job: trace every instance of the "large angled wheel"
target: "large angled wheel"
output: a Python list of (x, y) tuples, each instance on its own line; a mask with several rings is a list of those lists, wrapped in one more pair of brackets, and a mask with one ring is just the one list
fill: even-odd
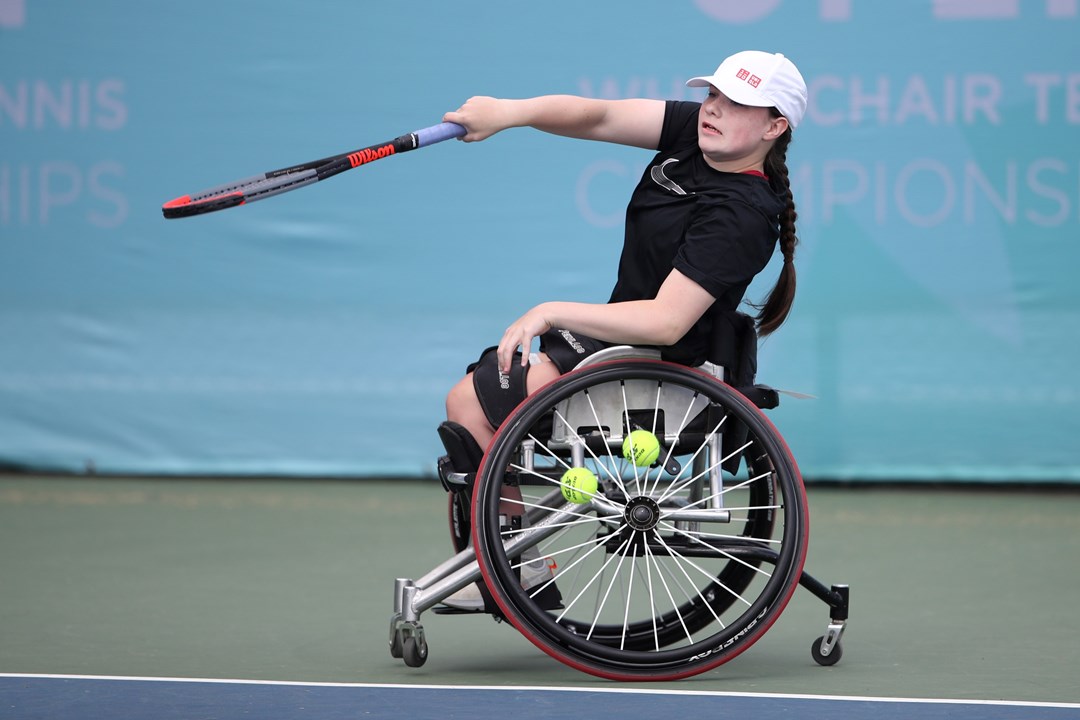
[[(784, 441), (763, 414), (741, 394), (702, 372), (656, 360), (622, 360), (597, 365), (568, 373), (526, 400), (501, 426), (478, 472), (473, 505), (473, 539), (483, 577), (503, 614), (538, 647), (569, 666), (606, 678), (629, 680), (666, 680), (689, 676), (717, 667), (752, 645), (778, 617), (798, 584), (807, 548), (806, 500), (801, 477)], [(660, 440), (660, 453), (653, 467), (639, 467), (622, 457), (623, 440), (633, 429), (644, 429)], [(564, 499), (560, 479), (570, 467), (585, 467), (599, 479), (596, 495), (580, 505)], [(557, 587), (562, 601), (553, 607), (553, 586)], [(545, 565), (553, 569), (539, 574), (534, 569)]]

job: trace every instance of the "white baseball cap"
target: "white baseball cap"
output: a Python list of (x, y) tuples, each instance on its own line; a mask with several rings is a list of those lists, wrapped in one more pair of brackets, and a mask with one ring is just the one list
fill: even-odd
[(787, 119), (791, 128), (795, 128), (801, 121), (806, 110), (808, 93), (804, 79), (794, 64), (782, 54), (757, 51), (743, 51), (726, 58), (713, 75), (691, 78), (685, 85), (692, 87), (713, 86), (733, 101), (745, 105), (764, 107), (776, 107), (780, 114)]

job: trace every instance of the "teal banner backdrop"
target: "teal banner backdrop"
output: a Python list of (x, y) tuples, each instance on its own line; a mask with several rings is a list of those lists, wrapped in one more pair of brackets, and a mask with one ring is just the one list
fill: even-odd
[[(432, 475), (445, 394), (470, 362), (525, 310), (544, 299), (604, 301), (610, 292), (621, 242), (622, 208), (651, 153), (512, 129), (478, 145), (450, 141), (257, 204), (199, 218), (165, 222), (160, 205), (175, 196), (239, 177), (364, 146), (436, 123), (472, 94), (519, 97), (541, 94), (700, 99), (684, 79), (711, 72), (727, 54), (747, 48), (784, 52), (800, 66), (810, 89), (809, 109), (788, 156), (799, 210), (799, 296), (789, 323), (761, 345), (759, 381), (817, 397), (787, 401), (772, 414), (808, 478), (1021, 481), (1080, 481), (1080, 282), (1080, 0), (926, 0), (880, 3), (849, 0), (609, 0), (593, 2), (194, 0), (179, 4), (117, 1), (0, 0), (0, 465), (58, 471), (153, 474)], [(776, 277), (775, 263), (750, 290), (758, 300)]]

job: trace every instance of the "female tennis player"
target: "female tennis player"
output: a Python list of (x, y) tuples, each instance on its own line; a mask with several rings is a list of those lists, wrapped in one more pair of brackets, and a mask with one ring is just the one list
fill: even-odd
[[(752, 279), (765, 268), (779, 243), (784, 265), (756, 318), (759, 335), (769, 334), (785, 322), (795, 294), (795, 208), (785, 158), (794, 128), (801, 122), (808, 102), (805, 82), (794, 64), (781, 54), (745, 50), (726, 58), (712, 75), (692, 78), (686, 85), (709, 88), (702, 103), (645, 99), (603, 100), (569, 96), (547, 96), (518, 100), (473, 97), (442, 119), (465, 126), (464, 142), (481, 141), (505, 129), (526, 126), (557, 135), (629, 145), (657, 152), (631, 195), (626, 214), (625, 237), (615, 286), (607, 303), (546, 302), (528, 310), (508, 327), (497, 347), (488, 348), (447, 395), (447, 424), (439, 429), (456, 472), (475, 471), (476, 447), (464, 436), (473, 452), (463, 452), (458, 436), (462, 430), (484, 448), (500, 424), (524, 398), (598, 350), (614, 344), (659, 347), (664, 359), (694, 367), (707, 360), (714, 312), (737, 310)], [(539, 338), (539, 353), (530, 352), (535, 338)]]

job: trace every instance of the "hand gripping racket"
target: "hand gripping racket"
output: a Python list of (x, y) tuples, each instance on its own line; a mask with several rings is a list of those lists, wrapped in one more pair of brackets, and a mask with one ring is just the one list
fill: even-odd
[(460, 124), (444, 122), (391, 140), (350, 152), (294, 166), (284, 168), (176, 198), (164, 204), (161, 211), (166, 219), (184, 218), (234, 207), (270, 197), (318, 182), (343, 172), (380, 159), (462, 136), (467, 132)]

